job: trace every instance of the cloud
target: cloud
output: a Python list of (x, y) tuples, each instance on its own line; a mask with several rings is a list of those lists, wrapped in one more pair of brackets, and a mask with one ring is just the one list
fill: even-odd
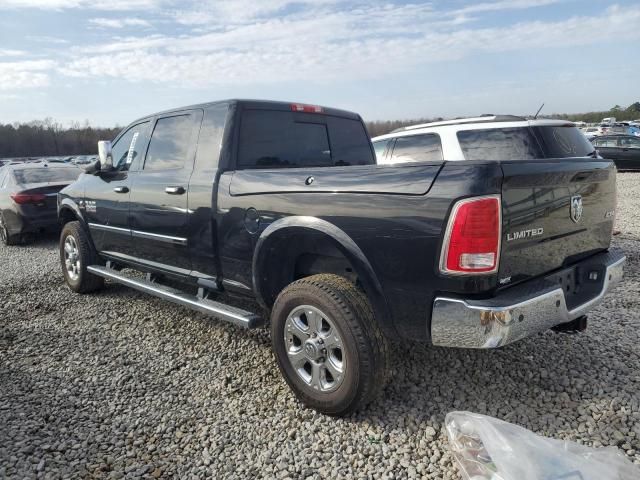
[(514, 10), (526, 9), (550, 5), (559, 3), (564, 0), (500, 0), (502, 1), (476, 3), (459, 9), (452, 12), (455, 14), (465, 14), (487, 12), (495, 11)]
[(9, 49), (4, 49), (0, 48), (0, 57), (11, 57), (22, 56), (26, 54), (26, 52), (21, 50)]
[[(457, 14), (443, 19), (442, 12), (434, 12), (429, 4), (383, 5), (347, 9), (327, 9), (319, 16), (315, 7), (290, 14), (233, 25), (212, 25), (212, 31), (188, 35), (153, 35), (117, 38), (110, 42), (82, 47), (72, 51), (75, 58), (60, 69), (62, 74), (79, 77), (105, 77), (188, 86), (232, 85), (308, 81), (327, 82), (371, 78), (392, 74), (401, 75), (420, 65), (444, 61), (452, 61), (482, 52), (500, 52), (588, 45), (601, 42), (602, 37), (629, 40), (640, 38), (640, 7), (610, 8), (593, 16), (578, 16), (555, 22), (523, 22), (504, 27), (467, 28)], [(505, 6), (541, 4), (540, 0), (499, 2)], [(271, 9), (288, 2), (267, 0)]]
[(70, 43), (69, 40), (57, 37), (42, 35), (30, 35), (26, 36), (27, 41), (28, 40), (52, 44), (66, 44)]
[(29, 88), (44, 87), (48, 86), (50, 78), (49, 75), (56, 65), (55, 61), (49, 60), (26, 60), (28, 61), (10, 62), (0, 62), (0, 90), (17, 90)]
[(126, 27), (150, 27), (151, 25), (148, 21), (138, 18), (93, 18), (89, 20), (89, 23), (98, 27), (103, 28), (120, 29)]
[(163, 0), (98, 0), (94, 1), (88, 0), (0, 0), (0, 9), (30, 9), (55, 10), (76, 9), (78, 8), (110, 11), (127, 11), (140, 10), (144, 11), (158, 7), (163, 3)]

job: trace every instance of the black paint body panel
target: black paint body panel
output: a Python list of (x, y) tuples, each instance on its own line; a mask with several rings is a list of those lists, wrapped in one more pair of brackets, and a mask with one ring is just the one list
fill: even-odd
[[(276, 275), (289, 274), (283, 258), (301, 254), (303, 236), (310, 242), (329, 242), (351, 262), (376, 311), (376, 316), (387, 336), (428, 341), (433, 298), (440, 293), (487, 299), (498, 289), (501, 276), (536, 276), (576, 260), (577, 256), (607, 249), (610, 236), (610, 221), (594, 221), (599, 227), (573, 237), (583, 239), (585, 247), (570, 248), (571, 238), (558, 243), (553, 253), (533, 246), (505, 246), (499, 274), (471, 276), (443, 276), (438, 267), (446, 221), (456, 199), (492, 194), (504, 194), (503, 238), (507, 230), (518, 225), (530, 225), (541, 217), (548, 232), (566, 232), (566, 220), (549, 214), (566, 207), (564, 192), (581, 192), (587, 196), (585, 209), (594, 207), (594, 216), (615, 200), (615, 170), (610, 162), (584, 159), (542, 163), (470, 161), (384, 166), (373, 165), (341, 167), (235, 170), (240, 116), (244, 108), (289, 109), (290, 104), (262, 102), (228, 101), (192, 107), (205, 112), (192, 168), (179, 178), (155, 179), (158, 185), (189, 181), (185, 204), (167, 206), (164, 196), (142, 186), (141, 172), (86, 175), (59, 195), (60, 208), (76, 209), (83, 221), (186, 238), (186, 247), (164, 243), (161, 250), (147, 239), (136, 239), (130, 234), (109, 234), (89, 228), (97, 248), (105, 256), (147, 271), (158, 271), (180, 276), (189, 281), (209, 281), (240, 294), (254, 295), (268, 308), (274, 298), (264, 287)], [(220, 141), (208, 142), (209, 124), (220, 108), (228, 112)], [(564, 193), (557, 206), (548, 200), (541, 204), (537, 192), (545, 188)], [(116, 183), (131, 187), (131, 195), (118, 197), (111, 194)], [(167, 221), (166, 208), (185, 213), (178, 222)], [(325, 113), (359, 120), (358, 115), (325, 108)], [(82, 205), (89, 196), (99, 204), (91, 214)], [(554, 256), (551, 260), (531, 266), (539, 252)], [(582, 171), (587, 180), (574, 176)]]

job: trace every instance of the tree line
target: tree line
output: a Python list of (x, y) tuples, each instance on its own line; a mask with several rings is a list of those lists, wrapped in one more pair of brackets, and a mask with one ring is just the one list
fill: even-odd
[[(113, 139), (119, 131), (120, 127), (106, 128), (100, 128), (92, 127), (87, 120), (82, 124), (76, 122), (66, 127), (51, 118), (26, 123), (0, 124), (0, 158), (15, 157), (61, 156), (97, 154), (97, 141), (108, 139)], [(636, 102), (625, 108), (617, 105), (608, 110), (574, 114), (561, 114), (541, 115), (541, 117), (596, 123), (607, 117), (614, 117), (620, 121), (626, 121), (640, 119), (640, 102)], [(384, 134), (405, 126), (444, 120), (439, 117), (407, 120), (370, 121), (365, 123), (369, 133), (373, 137)]]
[(88, 120), (83, 124), (76, 122), (67, 127), (49, 117), (45, 119), (26, 123), (0, 124), (0, 158), (55, 156), (90, 155), (97, 153), (97, 144), (98, 140), (113, 139), (120, 129), (116, 127), (112, 128), (97, 128), (90, 126)]

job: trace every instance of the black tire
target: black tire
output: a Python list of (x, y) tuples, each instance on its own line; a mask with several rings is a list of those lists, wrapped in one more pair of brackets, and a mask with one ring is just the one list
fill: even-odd
[[(379, 394), (386, 384), (388, 375), (388, 345), (377, 325), (370, 303), (362, 291), (343, 277), (330, 274), (321, 274), (304, 278), (289, 285), (280, 293), (274, 304), (271, 315), (271, 330), (272, 344), (279, 368), (286, 381), (298, 399), (307, 406), (327, 415), (338, 416), (347, 415), (365, 406)], [(294, 345), (299, 339), (285, 338), (285, 330), (290, 330), (286, 319), (301, 306), (311, 306), (324, 314), (323, 319), (328, 317), (341, 336), (340, 360), (346, 359), (340, 382), (334, 391), (320, 391), (302, 378), (287, 355), (291, 345), (299, 350), (306, 347), (306, 341), (301, 347)], [(306, 367), (311, 365), (311, 360), (302, 359)], [(328, 359), (325, 349), (325, 356), (320, 358), (320, 363)]]
[(0, 215), (0, 240), (3, 244), (7, 246), (11, 246), (18, 245), (21, 239), (19, 235), (10, 235), (7, 228), (2, 215)]
[[(71, 290), (77, 293), (89, 293), (101, 289), (104, 285), (104, 279), (87, 271), (87, 266), (100, 264), (101, 261), (94, 248), (86, 232), (78, 221), (74, 221), (65, 224), (61, 232), (59, 248), (60, 252), (61, 265), (65, 281)], [(76, 278), (72, 278), (71, 274), (68, 270), (65, 261), (65, 243), (68, 237), (72, 237), (77, 247), (79, 263)]]

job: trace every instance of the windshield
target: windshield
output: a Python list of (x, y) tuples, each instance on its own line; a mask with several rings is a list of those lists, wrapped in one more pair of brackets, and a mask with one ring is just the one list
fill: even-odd
[(14, 170), (14, 174), (17, 184), (44, 183), (73, 182), (77, 179), (81, 172), (79, 169), (73, 168), (33, 168), (27, 169)]

